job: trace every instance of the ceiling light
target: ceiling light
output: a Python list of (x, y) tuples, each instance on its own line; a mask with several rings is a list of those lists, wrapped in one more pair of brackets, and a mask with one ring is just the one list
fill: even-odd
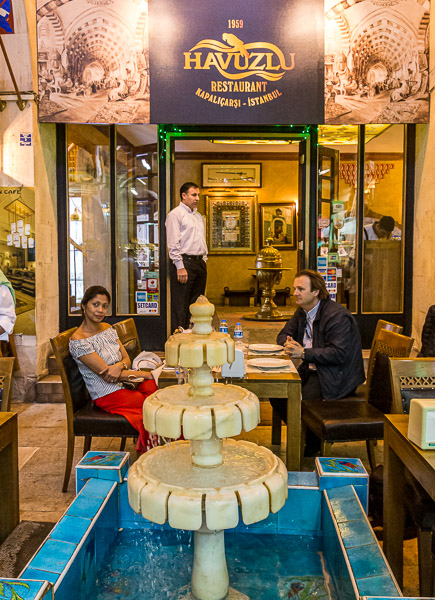
[(267, 139), (245, 139), (241, 140), (233, 139), (214, 139), (210, 142), (217, 144), (224, 144), (247, 145), (288, 145), (292, 144), (292, 140)]

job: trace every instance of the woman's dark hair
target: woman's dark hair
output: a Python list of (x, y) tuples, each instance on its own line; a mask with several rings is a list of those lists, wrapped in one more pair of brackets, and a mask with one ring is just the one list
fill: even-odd
[(83, 309), (86, 304), (98, 295), (105, 295), (108, 300), (109, 305), (111, 301), (110, 293), (103, 286), (95, 285), (87, 288), (81, 301), (81, 309), (83, 314)]
[(329, 293), (326, 287), (325, 282), (323, 278), (318, 272), (310, 270), (302, 270), (295, 274), (295, 279), (299, 277), (305, 276), (310, 279), (310, 291), (319, 290), (318, 299), (323, 300), (329, 298)]

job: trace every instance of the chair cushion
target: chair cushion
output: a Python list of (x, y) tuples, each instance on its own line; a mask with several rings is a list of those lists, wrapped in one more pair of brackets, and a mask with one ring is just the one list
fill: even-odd
[(88, 435), (98, 437), (138, 437), (138, 432), (128, 421), (124, 416), (110, 413), (99, 408), (89, 401), (86, 405), (74, 413), (74, 435)]
[(410, 404), (411, 399), (416, 398), (429, 399), (433, 399), (435, 396), (435, 388), (409, 387), (411, 388), (401, 388), (401, 395), (403, 411), (405, 414), (409, 414)]
[(302, 418), (312, 432), (327, 441), (341, 441), (375, 439), (383, 439), (384, 417), (382, 412), (364, 402), (345, 399), (332, 401), (302, 401)]

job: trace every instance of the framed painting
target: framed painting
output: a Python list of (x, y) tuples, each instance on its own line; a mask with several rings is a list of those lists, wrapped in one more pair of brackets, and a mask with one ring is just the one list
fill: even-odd
[(297, 243), (296, 216), (296, 202), (287, 202), (289, 203), (271, 204), (260, 204), (260, 248), (265, 247), (267, 238), (273, 238), (272, 246), (284, 249), (296, 249)]
[(261, 163), (224, 163), (218, 164), (216, 163), (208, 164), (202, 163), (202, 187), (218, 187), (222, 188), (229, 187), (233, 188), (254, 187), (261, 187)]
[(209, 254), (255, 254), (255, 225), (257, 198), (255, 193), (246, 192), (228, 193), (223, 192), (219, 194), (206, 196), (207, 208), (207, 239)]

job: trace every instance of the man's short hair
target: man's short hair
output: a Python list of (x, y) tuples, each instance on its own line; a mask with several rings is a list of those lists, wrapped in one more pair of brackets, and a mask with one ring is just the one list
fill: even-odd
[(395, 222), (393, 217), (389, 216), (383, 216), (378, 222), (378, 227), (382, 228), (383, 230), (391, 233), (394, 230), (395, 226)]
[(190, 188), (195, 188), (199, 189), (199, 187), (196, 183), (192, 182), (185, 182), (180, 188), (180, 199), (182, 199), (182, 197), (183, 193), (187, 193)]
[(310, 291), (319, 290), (318, 299), (323, 300), (329, 298), (329, 293), (326, 287), (325, 282), (321, 274), (315, 271), (306, 269), (300, 271), (295, 275), (295, 279), (299, 277), (305, 276), (310, 279)]

